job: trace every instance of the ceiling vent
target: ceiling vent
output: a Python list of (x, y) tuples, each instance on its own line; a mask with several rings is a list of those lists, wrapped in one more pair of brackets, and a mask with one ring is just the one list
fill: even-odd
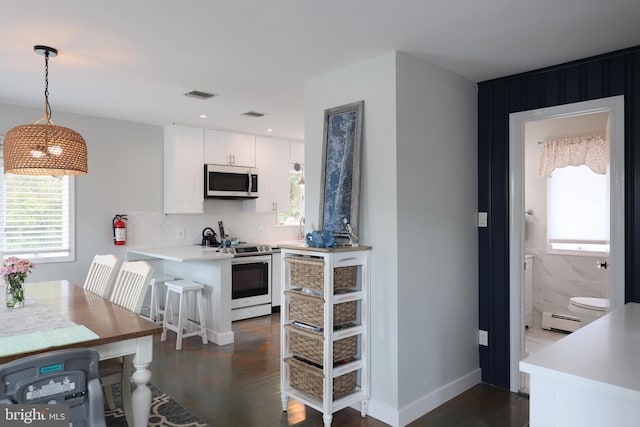
[(185, 93), (182, 95), (189, 97), (196, 98), (194, 99), (206, 100), (216, 96), (215, 94), (211, 94), (206, 92), (196, 90), (192, 90), (190, 91)]
[(243, 115), (256, 118), (258, 118), (262, 117), (266, 114), (253, 111), (249, 111), (241, 114), (242, 115)]

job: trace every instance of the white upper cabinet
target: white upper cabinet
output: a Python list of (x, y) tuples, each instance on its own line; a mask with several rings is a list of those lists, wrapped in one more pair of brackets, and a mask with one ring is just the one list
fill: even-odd
[(257, 167), (259, 175), (259, 198), (244, 202), (247, 210), (258, 212), (285, 212), (289, 210), (289, 175), (292, 163), (304, 161), (304, 148), (303, 143), (264, 137), (213, 130), (181, 125), (165, 126), (164, 151), (164, 213), (204, 213), (204, 164), (215, 164)]
[(164, 146), (164, 213), (203, 213), (204, 191), (204, 129), (186, 126), (172, 125), (165, 127)]
[(227, 133), (215, 130), (205, 129), (204, 132), (204, 164), (221, 164), (225, 165), (229, 164), (228, 160), (226, 147)]
[(244, 202), (250, 205), (255, 204), (255, 212), (262, 212), (279, 211), (281, 212), (289, 210), (289, 171), (290, 167), (289, 156), (289, 141), (257, 136), (256, 139), (256, 166), (259, 172), (259, 196), (256, 200)]
[(231, 133), (227, 142), (228, 153), (231, 155), (232, 165), (239, 166), (246, 166), (255, 167), (256, 165), (255, 136), (251, 135)]
[(256, 149), (255, 136), (246, 134), (231, 133), (208, 129), (204, 129), (204, 163), (255, 167), (256, 165)]
[(304, 143), (300, 141), (290, 141), (290, 159), (291, 163), (297, 163), (304, 164)]

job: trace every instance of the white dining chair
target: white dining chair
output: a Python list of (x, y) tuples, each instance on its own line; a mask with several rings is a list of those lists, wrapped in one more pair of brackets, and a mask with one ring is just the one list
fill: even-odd
[(118, 262), (118, 258), (114, 255), (109, 254), (105, 255), (97, 255), (94, 257), (84, 282), (84, 289), (96, 294), (108, 300), (109, 298), (117, 271), (116, 266)]
[[(154, 269), (150, 264), (144, 261), (130, 261), (123, 262), (116, 279), (110, 299), (114, 303), (123, 307), (135, 313), (140, 314), (143, 302), (145, 298)], [(100, 373), (105, 396), (109, 409), (115, 409), (115, 405), (111, 386), (115, 384), (121, 384), (121, 395), (125, 414), (128, 419), (131, 412), (131, 393), (129, 375), (132, 366), (133, 356), (129, 355), (116, 359), (108, 359), (100, 362)]]
[(123, 263), (118, 273), (110, 298), (111, 302), (121, 306), (135, 313), (140, 314), (141, 310), (149, 285), (154, 270), (152, 266), (145, 261), (128, 261)]

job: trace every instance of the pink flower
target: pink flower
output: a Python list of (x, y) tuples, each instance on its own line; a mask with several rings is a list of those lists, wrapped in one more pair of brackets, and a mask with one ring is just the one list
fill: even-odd
[(2, 268), (0, 268), (0, 277), (12, 283), (17, 282), (23, 282), (27, 276), (30, 272), (32, 268), (35, 268), (35, 266), (32, 262), (27, 259), (22, 259), (15, 257), (10, 257), (5, 260)]

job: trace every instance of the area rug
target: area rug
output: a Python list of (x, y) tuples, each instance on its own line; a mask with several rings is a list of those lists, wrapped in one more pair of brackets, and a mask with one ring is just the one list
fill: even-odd
[[(148, 427), (159, 427), (163, 426), (172, 427), (203, 427), (207, 425), (170, 397), (153, 385), (148, 385), (152, 392), (152, 400)], [(128, 427), (125, 415), (121, 405), (121, 398), (119, 385), (113, 385), (114, 400), (117, 407), (114, 411), (110, 411), (105, 404), (105, 413), (106, 425), (110, 427)]]

